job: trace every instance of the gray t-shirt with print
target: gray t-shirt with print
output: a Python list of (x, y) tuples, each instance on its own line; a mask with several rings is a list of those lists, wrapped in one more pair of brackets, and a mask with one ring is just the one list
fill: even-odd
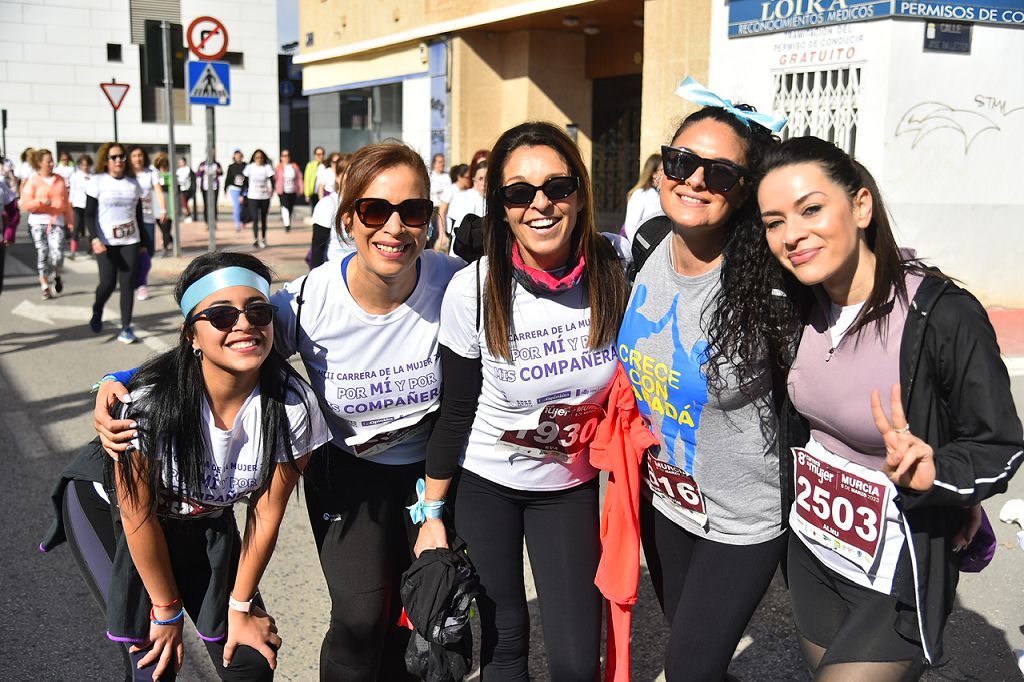
[(783, 533), (778, 458), (762, 426), (761, 412), (771, 403), (767, 364), (754, 380), (763, 396), (754, 401), (739, 389), (734, 373), (726, 371), (727, 387), (720, 393), (709, 389), (702, 369), (708, 346), (706, 330), (712, 306), (720, 287), (721, 265), (693, 278), (678, 274), (672, 265), (671, 234), (656, 248), (637, 277), (618, 337), (618, 353), (632, 384), (641, 412), (648, 417), (661, 445), (653, 455), (693, 477), (703, 494), (708, 524), (703, 528), (661, 491), (652, 494), (651, 485), (644, 486), (656, 509), (692, 534), (728, 544), (749, 545), (771, 540)]

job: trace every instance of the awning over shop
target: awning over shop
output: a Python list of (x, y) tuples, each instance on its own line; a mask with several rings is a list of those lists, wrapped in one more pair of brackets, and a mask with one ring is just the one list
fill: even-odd
[(303, 68), (303, 95), (312, 95), (396, 82), (410, 78), (427, 76), (429, 63), (426, 50), (421, 50), (419, 44), (409, 44), (399, 48), (352, 55), (346, 57), (307, 64)]

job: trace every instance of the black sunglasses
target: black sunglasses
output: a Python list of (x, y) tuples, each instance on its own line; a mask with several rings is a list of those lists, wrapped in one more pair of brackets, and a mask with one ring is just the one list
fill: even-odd
[(222, 331), (231, 329), (244, 311), (247, 319), (253, 326), (262, 327), (269, 325), (273, 320), (274, 313), (277, 309), (277, 306), (267, 303), (256, 302), (247, 304), (243, 311), (231, 305), (216, 305), (198, 312), (192, 318), (193, 322), (205, 319), (215, 328)]
[(394, 212), (398, 212), (401, 222), (408, 227), (424, 227), (429, 223), (434, 210), (433, 203), (428, 199), (408, 199), (395, 206), (385, 199), (375, 198), (364, 198), (356, 200), (354, 205), (356, 213), (362, 223), (367, 227), (378, 228), (386, 224)]
[(728, 192), (738, 183), (740, 179), (748, 176), (747, 170), (735, 164), (725, 161), (706, 159), (684, 148), (676, 148), (662, 145), (661, 150), (664, 174), (676, 181), (683, 181), (690, 177), (699, 168), (704, 168), (704, 184), (710, 190), (718, 192)]
[(114, 154), (107, 156), (108, 160), (113, 161), (122, 161), (126, 159), (126, 155), (124, 154)]
[(529, 206), (533, 201), (538, 191), (542, 191), (549, 200), (555, 201), (567, 198), (577, 191), (579, 187), (579, 178), (572, 176), (560, 176), (549, 178), (540, 186), (535, 186), (526, 182), (517, 182), (501, 187), (499, 193), (503, 203), (507, 206)]

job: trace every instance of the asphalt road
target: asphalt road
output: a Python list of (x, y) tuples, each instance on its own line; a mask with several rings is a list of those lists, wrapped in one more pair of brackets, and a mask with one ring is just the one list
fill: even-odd
[[(111, 680), (120, 678), (122, 668), (116, 646), (104, 638), (101, 614), (79, 575), (66, 545), (45, 556), (36, 548), (52, 517), (49, 495), (56, 476), (74, 450), (92, 437), (90, 384), (105, 371), (137, 365), (148, 356), (175, 343), (180, 320), (166, 284), (151, 286), (152, 299), (136, 304), (136, 330), (145, 341), (130, 347), (116, 343), (113, 322), (99, 335), (91, 334), (86, 325), (96, 279), (95, 265), (89, 257), (68, 263), (65, 293), (55, 301), (39, 302), (31, 244), (22, 243), (10, 249), (0, 308), (0, 454), (7, 464), (0, 505), (4, 526), (0, 548), (0, 607), (8, 622), (0, 641), (0, 680)], [(1015, 544), (1015, 528), (998, 522), (998, 511), (1006, 499), (1024, 496), (1024, 475), (1011, 483), (1010, 493), (985, 504), (1001, 543), (994, 561), (984, 573), (963, 575), (956, 609), (946, 631), (948, 662), (926, 674), (929, 680), (1021, 680), (1013, 649), (1024, 649), (1024, 591), (1022, 587), (1024, 552)], [(300, 497), (289, 506), (280, 542), (261, 589), (277, 620), (286, 645), (281, 650), (278, 680), (316, 680), (319, 646), (327, 620), (328, 598)], [(787, 594), (778, 576), (738, 646), (730, 673), (741, 680), (780, 680), (807, 679), (795, 640)], [(646, 575), (641, 580), (641, 599), (635, 610), (633, 640), (633, 679), (643, 682), (659, 679), (667, 631)], [(195, 637), (187, 636), (188, 654), (181, 680), (216, 679)], [(531, 678), (548, 679), (537, 602), (530, 597), (535, 626), (532, 639)], [(1016, 404), (1024, 407), (1024, 376), (1013, 379)], [(115, 294), (106, 319), (117, 320)]]

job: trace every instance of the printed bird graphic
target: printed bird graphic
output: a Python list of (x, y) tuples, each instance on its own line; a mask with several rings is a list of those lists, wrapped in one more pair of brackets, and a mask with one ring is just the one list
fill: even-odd
[(971, 110), (956, 109), (940, 102), (921, 102), (907, 110), (901, 118), (895, 132), (896, 137), (914, 132), (915, 136), (910, 147), (914, 148), (928, 135), (939, 130), (949, 129), (957, 131), (963, 136), (966, 154), (974, 140), (985, 130), (1000, 130), (999, 126), (982, 114)]

